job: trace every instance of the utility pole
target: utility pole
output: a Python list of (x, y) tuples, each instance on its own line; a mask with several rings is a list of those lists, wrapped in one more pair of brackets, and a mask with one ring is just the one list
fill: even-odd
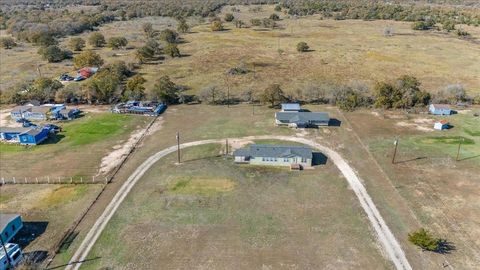
[(225, 80), (227, 87), (227, 108), (231, 107), (230, 106), (230, 87), (229, 83), (228, 74), (225, 75)]
[(458, 149), (457, 150), (456, 161), (459, 161), (459, 156), (462, 142), (464, 141), (463, 137), (462, 140), (459, 141)]
[(255, 115), (255, 109), (254, 111), (255, 107), (255, 104), (252, 100), (252, 115)]
[(177, 147), (177, 155), (178, 163), (179, 165), (181, 161), (180, 160), (180, 136), (179, 132), (176, 133)]
[(226, 158), (228, 156), (229, 150), (228, 137), (226, 140)]
[(42, 76), (40, 66), (41, 65), (37, 65), (37, 69), (40, 79)]
[(7, 249), (3, 240), (2, 236), (0, 236), (0, 242), (5, 253), (5, 255), (7, 259), (9, 265), (14, 269), (15, 267), (13, 266), (13, 262), (12, 262), (7, 250)]
[(255, 67), (255, 62), (252, 63), (253, 67), (253, 78), (256, 79), (256, 68), (255, 70), (256, 65)]
[(394, 144), (395, 146), (393, 155), (392, 160), (392, 164), (395, 164), (395, 159), (397, 151), (397, 148), (399, 143), (399, 139), (397, 139), (399, 138), (395, 139)]

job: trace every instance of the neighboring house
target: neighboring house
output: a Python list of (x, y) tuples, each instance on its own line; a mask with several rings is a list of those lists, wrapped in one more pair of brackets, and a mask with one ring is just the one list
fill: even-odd
[(18, 143), (22, 145), (35, 145), (39, 144), (48, 138), (50, 131), (50, 127), (46, 126), (44, 127), (20, 128), (0, 127), (0, 139), (7, 141), (14, 142)]
[(23, 226), (23, 223), (20, 215), (16, 214), (8, 214), (0, 213), (0, 230), (1, 228), (0, 236), (3, 243), (8, 243), (20, 230)]
[(451, 115), (452, 113), (452, 111), (449, 105), (443, 104), (430, 104), (429, 107), (429, 112), (434, 115)]
[(283, 103), (282, 105), (281, 103), (282, 112), (298, 112), (302, 109), (301, 108), (299, 103)]
[(80, 111), (79, 109), (69, 109), (64, 106), (57, 106), (53, 108), (51, 112), (52, 118), (58, 120), (70, 120), (74, 119), (79, 115)]
[(48, 119), (49, 117), (49, 112), (51, 111), (52, 107), (46, 106), (32, 106), (31, 109), (25, 112), (24, 111), (23, 118), (24, 118), (28, 120), (34, 120), (43, 121)]
[(322, 112), (277, 112), (275, 115), (275, 121), (276, 125), (284, 125), (292, 127), (299, 128), (319, 126), (328, 126), (330, 121), (328, 113)]
[[(6, 243), (5, 245), (5, 249), (2, 247), (0, 249), (0, 270), (15, 269), (12, 267), (15, 267), (20, 264), (23, 259), (23, 254), (19, 245), (17, 244), (10, 243)], [(8, 257), (8, 259), (5, 253), (6, 248)]]
[(233, 154), (236, 163), (246, 163), (256, 165), (283, 166), (287, 166), (294, 167), (292, 166), (311, 167), (312, 165), (313, 154), (311, 148), (299, 146), (273, 145), (259, 145), (255, 144), (248, 147), (236, 150)]
[(445, 120), (443, 120), (435, 122), (434, 127), (434, 129), (439, 130), (448, 129), (450, 127), (449, 122)]
[(12, 119), (17, 120), (24, 118), (24, 113), (31, 110), (31, 106), (17, 106), (12, 109), (11, 114)]

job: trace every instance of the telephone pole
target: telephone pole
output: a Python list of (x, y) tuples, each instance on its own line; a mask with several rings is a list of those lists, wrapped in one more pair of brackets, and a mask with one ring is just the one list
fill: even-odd
[(228, 156), (229, 150), (228, 137), (226, 140), (226, 158)]
[(178, 163), (179, 165), (181, 161), (180, 158), (180, 136), (179, 132), (176, 133), (177, 147), (177, 155)]
[(462, 142), (464, 141), (463, 137), (462, 140), (459, 140), (459, 143), (457, 151), (456, 160), (457, 161), (459, 161), (459, 156)]
[(399, 143), (399, 139), (397, 139), (399, 138), (395, 139), (394, 144), (395, 146), (393, 155), (392, 160), (392, 164), (395, 164), (395, 159), (397, 151), (398, 143)]

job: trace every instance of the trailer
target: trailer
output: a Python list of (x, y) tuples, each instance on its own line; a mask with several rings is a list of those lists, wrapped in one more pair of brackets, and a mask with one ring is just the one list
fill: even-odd
[(132, 101), (127, 101), (129, 102), (116, 104), (111, 110), (113, 113), (126, 114), (137, 114), (149, 116), (157, 116), (163, 113), (167, 109), (167, 105), (163, 103), (146, 102)]

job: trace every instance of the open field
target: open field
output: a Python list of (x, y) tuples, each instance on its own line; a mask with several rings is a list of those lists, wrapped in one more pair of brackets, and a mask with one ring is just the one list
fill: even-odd
[(285, 169), (233, 165), (231, 160), (215, 156), (222, 151), (219, 146), (208, 145), (184, 150), (184, 164), (175, 166), (176, 155), (171, 155), (161, 161), (147, 173), (130, 194), (101, 236), (89, 258), (101, 257), (84, 264), (84, 269), (97, 269), (103, 267), (117, 267), (154, 269), (160, 262), (165, 269), (189, 269), (196, 267), (214, 269), (237, 268), (248, 269), (266, 267), (278, 269), (305, 268), (345, 268), (368, 267), (372, 269), (383, 269), (392, 267), (380, 254), (368, 227), (368, 223), (352, 193), (346, 187), (346, 183), (332, 164), (320, 165), (314, 170), (291, 172)]
[(52, 250), (57, 243), (61, 240), (63, 234), (91, 203), (103, 186), (99, 184), (97, 185), (14, 185), (0, 186), (0, 211), (4, 212), (21, 214), (23, 219), (25, 228), (15, 242), (22, 245), (25, 253), (35, 252), (40, 258)]
[[(248, 88), (258, 91), (264, 89), (269, 83), (280, 83), (286, 92), (294, 93), (308, 85), (335, 83), (348, 83), (359, 81), (370, 85), (379, 80), (393, 79), (401, 75), (408, 74), (418, 77), (427, 91), (435, 92), (449, 84), (462, 83), (470, 94), (480, 93), (480, 45), (474, 42), (457, 38), (453, 33), (426, 32), (410, 30), (411, 23), (387, 21), (372, 21), (350, 20), (341, 21), (323, 20), (318, 15), (291, 19), (281, 15), (283, 19), (278, 22), (281, 28), (273, 30), (252, 28), (237, 29), (230, 23), (225, 24), (227, 31), (211, 32), (208, 22), (202, 22), (197, 19), (190, 19), (189, 23), (194, 25), (190, 33), (182, 35), (184, 42), (178, 46), (184, 57), (177, 59), (168, 59), (158, 64), (147, 64), (142, 66), (139, 72), (148, 80), (147, 89), (151, 88), (160, 74), (168, 74), (175, 83), (189, 87), (194, 94), (207, 85), (217, 85), (223, 88), (230, 87), (233, 93), (240, 93)], [(70, 60), (55, 64), (44, 63), (36, 53), (36, 48), (27, 45), (11, 50), (2, 50), (2, 60), (0, 86), (5, 88), (15, 82), (37, 77), (37, 63), (41, 63), (42, 74), (57, 78), (61, 73), (71, 71), (73, 67)], [(98, 28), (106, 37), (125, 36), (133, 46), (138, 47), (144, 45), (144, 37), (140, 26), (146, 22), (151, 22), (155, 29), (175, 28), (176, 22), (172, 18), (149, 17), (136, 20), (118, 21)], [(108, 62), (116, 60), (135, 62), (134, 54), (136, 50), (114, 50), (103, 48), (95, 50)], [(254, 13), (248, 11), (249, 7), (239, 6), (241, 12), (235, 12), (236, 16), (249, 24), (250, 18), (264, 18), (273, 12), (273, 6), (264, 6), (262, 12)], [(225, 77), (227, 69), (244, 64), (250, 71), (249, 74)], [(301, 41), (307, 42), (311, 48), (311, 52), (299, 53), (295, 50), (296, 44)], [(464, 29), (471, 33), (474, 38), (480, 38), (480, 28), (464, 26)], [(383, 37), (383, 29), (390, 25), (396, 34), (392, 37)], [(68, 38), (60, 43), (66, 47)], [(89, 33), (83, 33), (80, 37), (87, 38)], [(229, 8), (225, 8), (222, 14), (229, 12)]]
[[(134, 131), (143, 129), (152, 118), (142, 116), (126, 115), (119, 115), (106, 112), (100, 113), (86, 112), (83, 117), (67, 122), (55, 123), (62, 127), (62, 131), (56, 137), (40, 145), (29, 147), (0, 143), (1, 173), (2, 177), (32, 178), (37, 177), (68, 177), (91, 176), (97, 174), (100, 168), (100, 162), (102, 158), (127, 140)], [(29, 170), (24, 170), (27, 165)]]

